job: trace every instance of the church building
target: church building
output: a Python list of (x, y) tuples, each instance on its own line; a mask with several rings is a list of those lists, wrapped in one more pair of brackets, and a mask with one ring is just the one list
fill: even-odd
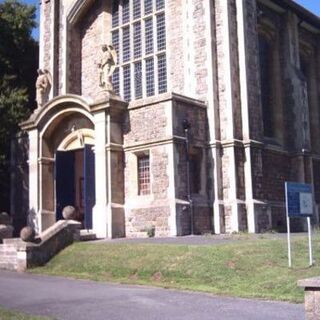
[[(28, 163), (29, 179), (28, 212), (34, 215), (38, 231), (43, 231), (61, 218), (63, 208), (71, 204), (76, 210), (78, 220), (99, 238), (155, 236), (174, 236), (211, 233), (282, 231), (286, 228), (284, 181), (312, 183), (314, 194), (314, 224), (319, 225), (320, 176), (320, 19), (291, 0), (40, 0), (40, 50), (37, 89), (37, 109), (20, 127), (28, 134), (29, 152)], [(297, 229), (304, 227), (299, 221), (292, 221)]]

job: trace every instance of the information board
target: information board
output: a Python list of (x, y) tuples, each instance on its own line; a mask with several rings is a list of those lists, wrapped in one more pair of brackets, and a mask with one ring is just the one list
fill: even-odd
[(312, 216), (313, 212), (313, 208), (312, 185), (307, 184), (288, 182), (285, 183), (286, 188), (287, 212), (289, 217), (305, 217)]

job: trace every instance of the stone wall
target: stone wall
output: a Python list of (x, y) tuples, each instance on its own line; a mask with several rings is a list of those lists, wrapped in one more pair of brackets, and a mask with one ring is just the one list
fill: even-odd
[(143, 144), (149, 141), (156, 140), (160, 140), (164, 139), (167, 135), (167, 126), (169, 125), (168, 120), (166, 115), (166, 111), (167, 103), (163, 102), (164, 103), (158, 103), (146, 105), (142, 107), (136, 108), (129, 108), (127, 116), (124, 125), (124, 145)]
[(183, 93), (184, 89), (184, 58), (183, 41), (184, 37), (183, 32), (183, 5), (185, 4), (183, 0), (167, 0), (166, 3), (166, 21), (167, 25), (166, 30), (174, 30), (174, 32), (167, 32), (167, 44), (170, 49), (168, 52), (168, 73), (170, 76), (171, 88), (172, 92)]
[(271, 201), (277, 201), (284, 202), (285, 198), (285, 194), (284, 185), (285, 181), (291, 181), (291, 159), (287, 154), (279, 152), (264, 150), (263, 155), (263, 167), (263, 179), (264, 199)]
[(304, 301), (305, 313), (305, 319), (308, 320), (318, 320), (320, 317), (320, 279), (319, 277), (314, 277), (316, 278), (311, 278), (298, 281), (298, 286), (304, 288), (305, 297)]
[(80, 240), (80, 233), (81, 223), (74, 221), (65, 221), (61, 220), (40, 234), (39, 238), (36, 239), (36, 243), (24, 242), (19, 238), (11, 239), (5, 239), (3, 244), (0, 247), (0, 269), (14, 270), (22, 272), (27, 270), (29, 268), (42, 265), (49, 261), (56, 254), (67, 246), (71, 244), (76, 240)]
[(246, 69), (247, 77), (248, 99), (248, 103), (249, 131), (249, 138), (258, 141), (262, 141), (263, 132), (262, 111), (260, 107), (260, 90), (259, 67), (259, 55), (257, 37), (257, 5), (256, 0), (245, 0), (245, 36), (246, 60), (247, 64)]
[(68, 44), (69, 48), (68, 53), (69, 61), (68, 66), (69, 70), (68, 75), (69, 93), (81, 95), (81, 50), (80, 27), (78, 25), (70, 27)]
[(42, 29), (43, 37), (43, 61), (40, 61), (40, 64), (42, 64), (44, 68), (52, 72), (51, 63), (52, 56), (51, 52), (52, 38), (52, 31), (51, 26), (53, 21), (52, 20), (53, 1), (42, 1), (41, 5), (42, 7), (42, 18), (44, 22), (43, 25), (43, 31)]
[(205, 1), (201, 0), (192, 0), (193, 8), (192, 16), (193, 22), (193, 49), (195, 53), (194, 57), (195, 85), (195, 96), (199, 99), (206, 100), (208, 91), (209, 90), (207, 77), (209, 71), (207, 67), (207, 62), (209, 58), (207, 50), (208, 41), (207, 36), (207, 30), (211, 26), (206, 25), (206, 21), (205, 10), (209, 10), (205, 6)]
[(100, 90), (99, 83), (99, 73), (97, 65), (99, 61), (99, 57), (101, 50), (102, 40), (101, 36), (103, 33), (103, 25), (102, 8), (103, 4), (102, 1), (95, 1), (94, 5), (89, 9), (84, 18), (81, 22), (81, 36), (80, 34), (81, 40), (81, 94), (84, 96), (94, 98)]
[(143, 150), (149, 152), (150, 162), (150, 194), (146, 195), (138, 195), (137, 167), (137, 153), (125, 152), (125, 198), (126, 210), (125, 214), (126, 224), (126, 236), (135, 236), (151, 227), (155, 226), (155, 235), (160, 236), (169, 235), (169, 225), (168, 218), (170, 214), (170, 208), (168, 205), (168, 200), (169, 196), (168, 191), (169, 183), (168, 170), (168, 146), (157, 146), (151, 147), (145, 146)]

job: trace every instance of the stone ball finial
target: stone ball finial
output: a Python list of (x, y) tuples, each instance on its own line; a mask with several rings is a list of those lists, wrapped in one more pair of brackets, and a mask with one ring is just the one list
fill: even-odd
[(25, 226), (20, 232), (20, 238), (25, 242), (33, 242), (35, 239), (35, 233), (34, 229), (29, 226)]
[(65, 220), (75, 220), (76, 218), (76, 210), (73, 206), (69, 205), (65, 207), (64, 207), (62, 211), (62, 215)]
[(3, 240), (1, 239), (12, 238), (12, 236), (14, 228), (12, 226), (8, 225), (0, 224), (0, 244), (2, 241)]

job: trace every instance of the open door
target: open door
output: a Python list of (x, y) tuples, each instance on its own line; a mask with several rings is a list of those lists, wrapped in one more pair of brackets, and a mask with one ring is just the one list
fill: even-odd
[(74, 206), (75, 193), (74, 176), (74, 167), (75, 155), (73, 151), (56, 151), (55, 167), (56, 197), (56, 221), (63, 219), (62, 215), (62, 211), (65, 206), (70, 205)]
[(95, 159), (93, 149), (92, 151), (93, 145), (85, 145), (84, 148), (84, 225), (85, 229), (92, 229), (92, 209), (95, 203)]

